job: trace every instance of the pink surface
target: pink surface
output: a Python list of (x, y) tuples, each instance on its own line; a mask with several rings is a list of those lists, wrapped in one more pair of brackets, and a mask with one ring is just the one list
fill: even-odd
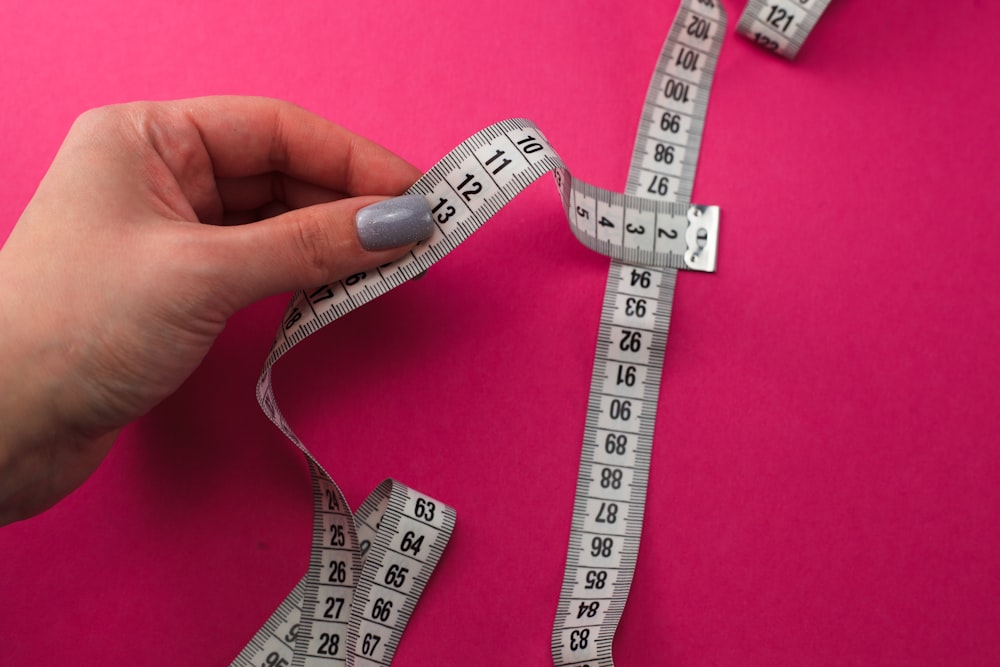
[[(996, 329), (1000, 314), (997, 80), (999, 10), (995, 3), (835, 0), (794, 64), (766, 55), (732, 32), (743, 3), (726, 2), (731, 24), (716, 75), (694, 198), (724, 208), (718, 274), (681, 274), (666, 359), (644, 536), (634, 590), (615, 645), (617, 665), (983, 665), (1000, 663), (1000, 507)], [(288, 418), (356, 505), (383, 477), (392, 476), (457, 507), (458, 530), (399, 649), (398, 665), (544, 665), (561, 578), (606, 261), (572, 239), (551, 182), (534, 186), (420, 282), (407, 285), (311, 339), (276, 368), (276, 389)], [(538, 123), (578, 176), (606, 188), (622, 188), (646, 84), (677, 3), (528, 1), (151, 2), (6, 3), (0, 76), (4, 177), (0, 185), (0, 239), (5, 238), (77, 113), (110, 102), (223, 93), (258, 94), (291, 99), (388, 146), (424, 168), (481, 126), (508, 116), (527, 116)], [(258, 411), (253, 386), (286, 299), (276, 296), (236, 316), (203, 366), (178, 393), (124, 433), (106, 463), (85, 486), (48, 514), (0, 530), (0, 656), (5, 664), (207, 665), (228, 663), (303, 573), (309, 546), (310, 501), (303, 460)]]

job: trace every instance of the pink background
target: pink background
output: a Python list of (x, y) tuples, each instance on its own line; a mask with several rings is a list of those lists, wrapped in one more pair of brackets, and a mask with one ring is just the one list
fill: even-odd
[[(996, 327), (1000, 319), (998, 144), (999, 9), (996, 3), (835, 0), (794, 64), (765, 54), (732, 32), (744, 3), (724, 2), (731, 18), (710, 104), (694, 199), (724, 208), (718, 274), (681, 274), (665, 366), (644, 535), (634, 590), (615, 644), (618, 665), (983, 665), (1000, 663), (1000, 511)], [(392, 476), (457, 507), (458, 529), (399, 649), (398, 665), (548, 665), (550, 628), (561, 580), (606, 260), (581, 247), (569, 233), (552, 183), (534, 185), (421, 282), (408, 284), (309, 340), (276, 368), (277, 394), (291, 422), (356, 505), (383, 477)], [(479, 0), (210, 3), (204, 0), (65, 3), (35, 0), (2, 7), (0, 239), (6, 237), (75, 116), (88, 107), (120, 101), (231, 93), (285, 97), (378, 141), (425, 168), (481, 126), (512, 115), (533, 118), (579, 177), (608, 188), (621, 189), (648, 80), (677, 2)], [(38, 518), (0, 529), (0, 655), (4, 664), (227, 664), (304, 572), (309, 547), (310, 501), (303, 460), (255, 406), (254, 383), (287, 298), (264, 300), (234, 318), (203, 366), (178, 393), (126, 431), (98, 473), (62, 504)]]

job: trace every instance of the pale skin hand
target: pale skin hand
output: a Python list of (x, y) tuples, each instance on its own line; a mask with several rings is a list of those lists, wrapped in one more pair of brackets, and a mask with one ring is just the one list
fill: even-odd
[(370, 252), (361, 248), (354, 225), (355, 211), (388, 195), (400, 194), (420, 176), (417, 169), (383, 148), (290, 104), (258, 98), (206, 98), (164, 103), (138, 103), (87, 111), (73, 126), (52, 165), (0, 253), (0, 525), (31, 516), (54, 504), (86, 479), (105, 456), (120, 429), (175, 391), (200, 363), (231, 314), (252, 302), (276, 293), (319, 285), (403, 256), (412, 246)]

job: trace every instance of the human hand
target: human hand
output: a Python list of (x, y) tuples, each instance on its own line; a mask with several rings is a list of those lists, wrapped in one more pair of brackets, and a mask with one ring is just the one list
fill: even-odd
[(429, 208), (421, 198), (399, 198), (359, 211), (403, 191), (420, 176), (417, 169), (385, 149), (290, 104), (268, 99), (222, 97), (113, 106), (87, 112), (77, 120), (0, 254), (0, 525), (31, 516), (49, 507), (79, 485), (102, 461), (119, 430), (176, 390), (198, 365), (232, 313), (264, 296), (323, 284), (400, 257), (433, 231)]

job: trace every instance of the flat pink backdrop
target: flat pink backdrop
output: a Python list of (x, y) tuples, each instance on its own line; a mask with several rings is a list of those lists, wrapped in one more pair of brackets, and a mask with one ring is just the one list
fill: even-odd
[[(1000, 663), (1000, 471), (997, 325), (1000, 319), (997, 38), (997, 3), (835, 0), (795, 63), (766, 55), (732, 32), (744, 3), (726, 2), (730, 23), (712, 95), (694, 198), (724, 209), (718, 273), (681, 274), (667, 350), (643, 543), (633, 592), (616, 642), (616, 665), (983, 665)], [(398, 650), (398, 665), (545, 665), (565, 554), (596, 329), (607, 263), (572, 239), (551, 182), (531, 188), (422, 281), (406, 285), (309, 340), (276, 368), (276, 388), (288, 418), (356, 505), (385, 476), (395, 477), (458, 508), (458, 530)], [(37, 1), (4, 3), (0, 74), (4, 177), (0, 183), (0, 239), (6, 238), (74, 117), (86, 108), (113, 102), (226, 93), (266, 95), (290, 99), (388, 146), (424, 169), (484, 124), (515, 115), (534, 119), (578, 176), (606, 188), (622, 189), (647, 81), (678, 3), (550, 0), (272, 2)], [(203, 366), (178, 393), (126, 431), (97, 474), (62, 504), (38, 518), (0, 529), (0, 655), (4, 664), (215, 665), (228, 664), (304, 572), (309, 547), (310, 499), (303, 459), (260, 413), (253, 396), (255, 380), (286, 301), (282, 295), (236, 315)]]

